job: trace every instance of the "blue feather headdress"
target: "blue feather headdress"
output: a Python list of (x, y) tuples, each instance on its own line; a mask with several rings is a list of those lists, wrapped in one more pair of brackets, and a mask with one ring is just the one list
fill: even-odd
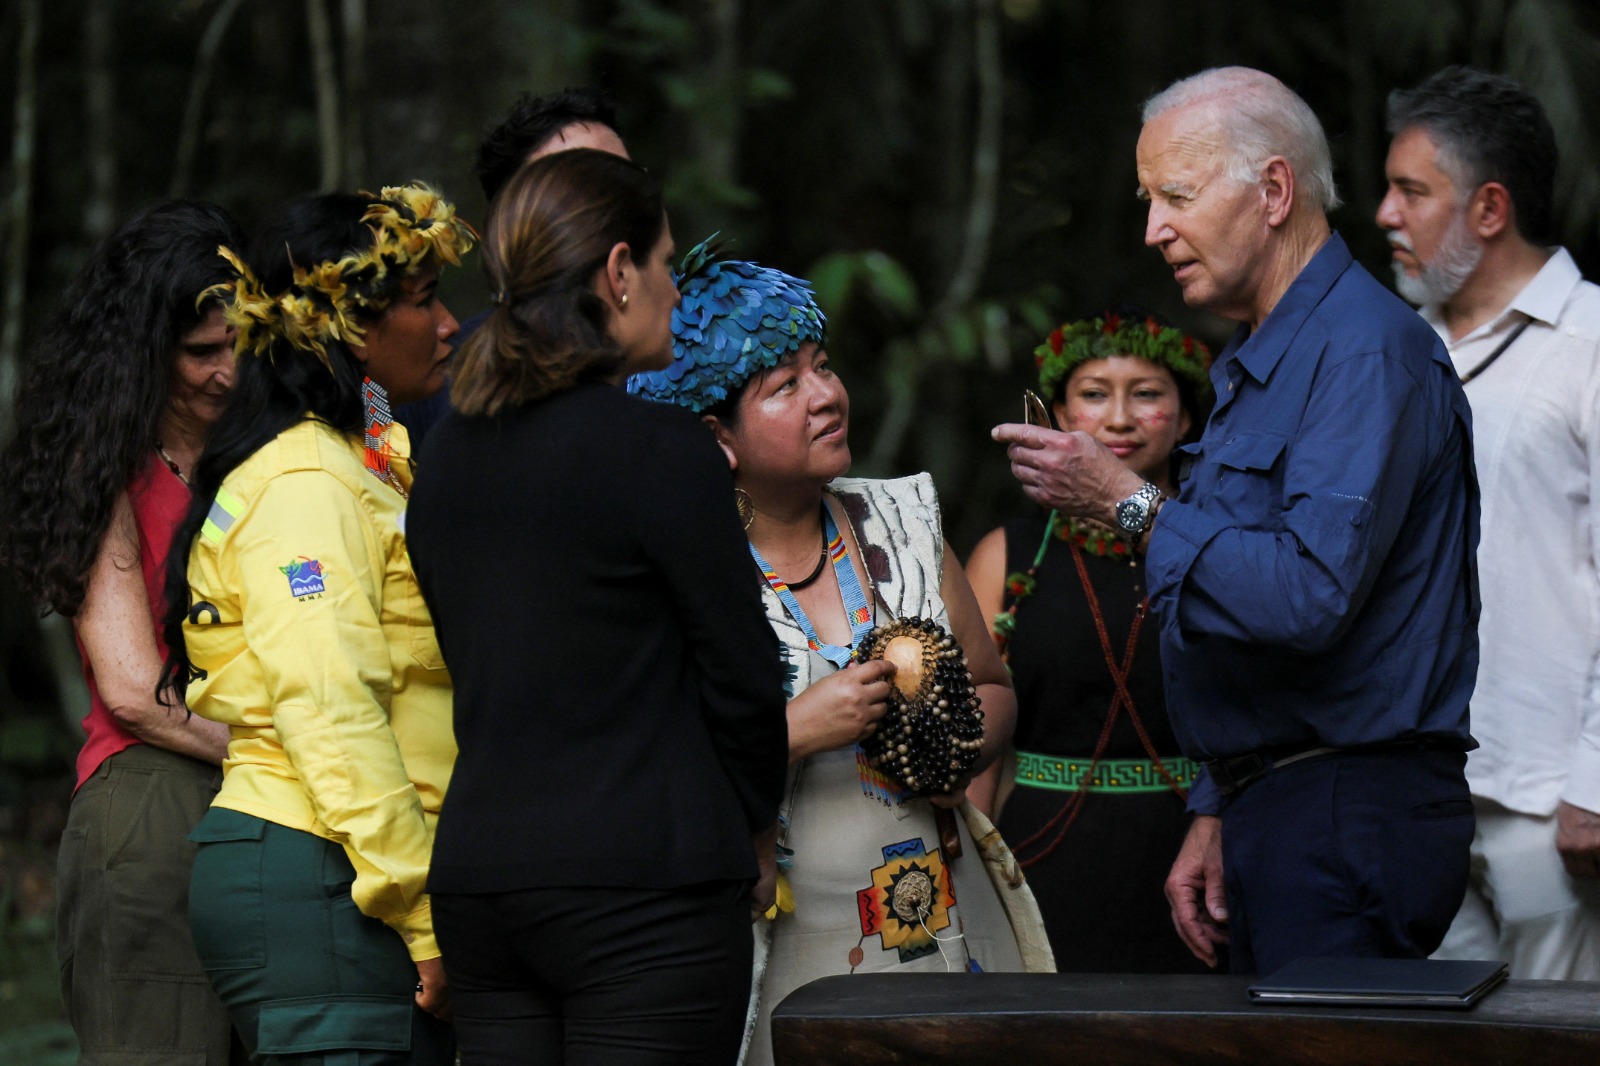
[(680, 266), (678, 285), (683, 297), (671, 317), (675, 359), (666, 369), (633, 375), (626, 384), (629, 392), (650, 400), (675, 403), (698, 413), (736, 393), (752, 376), (772, 366), (810, 340), (825, 346), (827, 320), (817, 306), (809, 283), (772, 268), (745, 261), (717, 259), (720, 248), (714, 235), (688, 251)]

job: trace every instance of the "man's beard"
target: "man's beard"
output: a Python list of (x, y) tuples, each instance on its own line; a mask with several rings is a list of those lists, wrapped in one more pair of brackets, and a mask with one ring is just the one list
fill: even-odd
[[(1409, 275), (1400, 261), (1392, 262), (1396, 287), (1400, 295), (1409, 302), (1421, 306), (1439, 306), (1456, 295), (1478, 266), (1484, 253), (1484, 246), (1472, 233), (1466, 222), (1465, 212), (1458, 212), (1453, 218), (1431, 261), (1423, 263), (1415, 276)], [(1390, 244), (1415, 254), (1409, 242), (1397, 230), (1389, 235)]]

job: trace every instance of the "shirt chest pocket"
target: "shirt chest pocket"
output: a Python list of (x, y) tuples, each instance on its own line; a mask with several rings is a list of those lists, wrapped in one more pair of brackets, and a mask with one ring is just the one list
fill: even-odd
[[(434, 670), (443, 669), (445, 665), (431, 617), (411, 567), (411, 562), (402, 542), (390, 557), (385, 578), (385, 626), (394, 625), (403, 631), (404, 646), (413, 661), (424, 669)], [(398, 652), (399, 645), (393, 645)]]
[(426, 669), (434, 670), (443, 669), (445, 665), (431, 618), (419, 588), (414, 581), (408, 583), (406, 606), (408, 612), (407, 627), (409, 631), (410, 652), (414, 661)]
[(1215, 508), (1244, 525), (1256, 528), (1277, 528), (1282, 504), (1283, 462), (1286, 440), (1280, 436), (1256, 433), (1242, 433), (1223, 440), (1215, 449), (1215, 463), (1210, 493)]

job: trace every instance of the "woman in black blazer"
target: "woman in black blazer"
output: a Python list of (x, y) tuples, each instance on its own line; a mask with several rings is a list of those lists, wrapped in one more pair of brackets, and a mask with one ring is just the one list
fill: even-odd
[(619, 385), (626, 374), (671, 363), (672, 241), (655, 182), (632, 162), (581, 148), (526, 165), (493, 203), (484, 253), (497, 311), (459, 353), (451, 413), (428, 437), (407, 518), (408, 545), (455, 684), (455, 725), (460, 754), (441, 815), (429, 882), (465, 1062), (733, 1062), (738, 1055), (751, 976), (750, 912), (771, 902), (770, 839), (788, 756), (780, 659), (752, 580), (727, 465), (711, 436), (689, 412), (628, 397)]

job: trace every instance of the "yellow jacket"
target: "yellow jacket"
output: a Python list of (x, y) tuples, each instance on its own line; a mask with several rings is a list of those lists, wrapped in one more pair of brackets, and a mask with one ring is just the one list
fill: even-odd
[[(356, 870), (352, 896), (361, 911), (400, 933), (414, 961), (438, 957), (425, 884), (435, 825), (456, 753), (452, 729), (450, 680), (407, 553), (403, 530), (404, 498), (365, 468), (361, 442), (308, 418), (265, 445), (226, 477), (189, 559), (191, 607), (184, 629), (191, 662), (205, 674), (187, 689), (191, 710), (232, 728), (222, 788), (214, 804), (341, 843)], [(401, 426), (388, 430), (395, 453), (392, 469), (410, 490), (409, 443)]]

